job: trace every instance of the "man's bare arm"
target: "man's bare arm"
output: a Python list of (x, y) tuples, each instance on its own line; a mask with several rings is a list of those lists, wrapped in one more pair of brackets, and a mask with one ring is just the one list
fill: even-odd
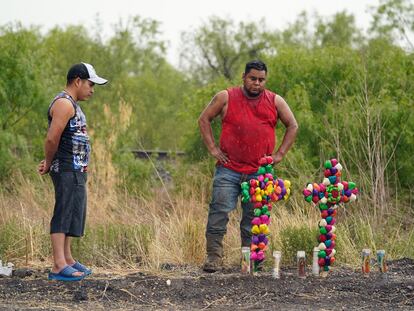
[(228, 95), (227, 91), (222, 91), (217, 93), (201, 114), (198, 120), (201, 135), (206, 146), (210, 154), (214, 157), (220, 162), (225, 163), (228, 161), (227, 155), (222, 152), (218, 146), (216, 146), (211, 126), (211, 123), (213, 119), (220, 115), (223, 117), (225, 113), (227, 107)]
[(281, 144), (277, 151), (272, 155), (273, 159), (276, 164), (280, 162), (294, 143), (297, 133), (298, 129), (298, 125), (296, 120), (293, 114), (285, 100), (280, 96), (276, 95), (275, 99), (275, 103), (278, 113), (280, 119), (286, 128), (286, 130)]

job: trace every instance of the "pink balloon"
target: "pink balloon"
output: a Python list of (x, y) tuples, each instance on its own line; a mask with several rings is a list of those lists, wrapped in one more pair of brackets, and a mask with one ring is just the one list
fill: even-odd
[(257, 260), (263, 260), (264, 258), (264, 253), (261, 249), (258, 253), (257, 251)]
[(262, 215), (261, 214), (260, 219), (263, 224), (267, 224), (267, 226), (270, 222), (270, 220), (268, 216), (266, 215)]
[(250, 257), (251, 260), (256, 261), (258, 257), (256, 252), (251, 252)]
[(303, 190), (303, 195), (306, 197), (312, 194), (312, 192), (310, 190), (306, 189)]

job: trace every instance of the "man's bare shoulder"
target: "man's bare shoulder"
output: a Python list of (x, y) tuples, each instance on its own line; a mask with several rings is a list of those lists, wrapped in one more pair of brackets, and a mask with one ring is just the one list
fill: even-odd
[(73, 115), (74, 113), (74, 108), (71, 101), (69, 99), (65, 98), (59, 98), (54, 102), (52, 107), (50, 111), (51, 116), (58, 114), (61, 115)]
[(228, 96), (228, 92), (227, 90), (223, 90), (219, 92), (215, 95), (215, 98), (218, 98), (216, 99), (222, 102), (227, 102), (229, 95)]

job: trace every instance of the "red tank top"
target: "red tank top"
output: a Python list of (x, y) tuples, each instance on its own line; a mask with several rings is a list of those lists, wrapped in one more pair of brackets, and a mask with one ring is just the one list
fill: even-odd
[(227, 89), (228, 95), (227, 111), (225, 116), (222, 121), (222, 130), (220, 138), (220, 147), (222, 151), (228, 155), (229, 161), (224, 166), (237, 172), (245, 174), (255, 173), (258, 169), (259, 165), (259, 159), (265, 155), (271, 155), (274, 149), (276, 141), (275, 136), (275, 128), (277, 121), (277, 111), (275, 105), (275, 98), (276, 94), (267, 90), (263, 91), (258, 99), (248, 99), (243, 93), (241, 87), (234, 87)]

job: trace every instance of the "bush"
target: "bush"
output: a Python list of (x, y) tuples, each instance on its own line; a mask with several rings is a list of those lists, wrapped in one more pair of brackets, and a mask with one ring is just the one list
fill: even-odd
[(284, 229), (280, 231), (280, 236), (282, 247), (282, 259), (284, 263), (289, 264), (294, 264), (296, 260), (297, 251), (302, 250), (306, 251), (306, 258), (307, 264), (311, 264), (312, 260), (312, 256), (313, 248), (318, 245), (317, 238), (318, 233), (316, 229), (311, 229), (307, 226), (302, 226), (297, 228), (293, 227), (289, 227)]

